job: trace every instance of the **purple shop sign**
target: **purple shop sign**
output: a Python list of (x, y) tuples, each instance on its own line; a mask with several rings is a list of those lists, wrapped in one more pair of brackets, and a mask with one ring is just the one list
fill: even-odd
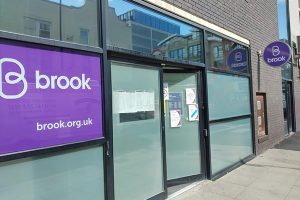
[(3, 42), (1, 39), (0, 44), (0, 155), (8, 154), (69, 144), (99, 139), (103, 137), (101, 85), (101, 61), (99, 55), (91, 54), (85, 54), (65, 50), (41, 48), (34, 46), (24, 46), (24, 44)]
[(242, 71), (246, 69), (248, 65), (247, 58), (247, 53), (246, 49), (242, 48), (237, 48), (233, 50), (232, 50), (229, 54), (227, 58), (227, 64), (231, 70), (236, 71)]
[(279, 67), (285, 64), (290, 60), (291, 56), (291, 50), (290, 46), (286, 43), (281, 41), (278, 41), (270, 43), (264, 50), (263, 56), (265, 63), (272, 67)]

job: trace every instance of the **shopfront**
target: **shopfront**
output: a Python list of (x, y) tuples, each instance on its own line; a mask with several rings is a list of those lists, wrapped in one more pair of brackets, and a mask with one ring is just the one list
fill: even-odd
[[(0, 122), (1, 136), (8, 143), (0, 147), (0, 176), (4, 177), (0, 182), (0, 199), (14, 200), (24, 192), (23, 199), (111, 199), (122, 200), (163, 199), (182, 186), (198, 181), (216, 178), (253, 157), (253, 112), (251, 88), (251, 69), (249, 59), (249, 44), (238, 38), (227, 35), (146, 3), (117, 0), (104, 1), (94, 0), (72, 3), (65, 1), (25, 0), (19, 10), (20, 16), (11, 16), (8, 11), (18, 2), (0, 0), (0, 70), (1, 74), (0, 103), (0, 117), (8, 119)], [(7, 24), (6, 20), (16, 22)]]
[[(114, 165), (114, 184), (111, 191), (116, 199), (145, 199), (151, 197), (155, 199), (172, 193), (174, 186), (182, 185), (209, 178), (215, 178), (230, 170), (253, 156), (253, 138), (251, 95), (251, 80), (248, 49), (246, 45), (238, 43), (223, 36), (201, 28), (184, 20), (177, 19), (136, 4), (120, 0), (113, 0), (108, 2), (107, 16), (109, 27), (106, 32), (109, 64), (111, 68), (113, 123), (112, 142), (114, 151), (112, 161)], [(116, 30), (122, 34), (122, 38), (115, 34)], [(146, 103), (143, 107), (140, 102)]]

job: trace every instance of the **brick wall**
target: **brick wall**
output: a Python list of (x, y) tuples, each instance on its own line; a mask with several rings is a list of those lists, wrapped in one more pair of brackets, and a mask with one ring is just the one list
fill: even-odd
[[(257, 51), (259, 50), (263, 51), (264, 47), (269, 43), (278, 39), (277, 7), (276, 0), (266, 0), (262, 1), (256, 0), (165, 0), (165, 1), (221, 27), (250, 40), (251, 50), (252, 75), (253, 79), (253, 93), (254, 97), (258, 89), (258, 69), (258, 60)], [(269, 139), (262, 143), (258, 143), (256, 137), (256, 143), (257, 153), (260, 153), (276, 144), (284, 138), (283, 117), (282, 89), (281, 74), (280, 69), (274, 69), (266, 66), (261, 57), (260, 61), (261, 67), (261, 87), (260, 92), (265, 92), (267, 97), (268, 121), (268, 125)], [(255, 131), (257, 136), (257, 120), (255, 120)], [(256, 103), (254, 98), (254, 105), (256, 111)]]

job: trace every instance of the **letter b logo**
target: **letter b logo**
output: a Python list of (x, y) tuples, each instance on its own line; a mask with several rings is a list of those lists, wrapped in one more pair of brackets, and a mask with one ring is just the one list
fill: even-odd
[[(23, 65), (18, 61), (14, 59), (10, 58), (4, 58), (0, 59), (0, 97), (1, 97), (5, 99), (17, 99), (23, 96), (26, 92), (28, 88), (28, 84), (25, 78), (25, 69)], [(18, 66), (20, 70), (20, 73), (16, 72), (9, 72), (5, 74), (4, 78), (6, 83), (12, 85), (18, 84), (19, 82), (23, 82), (23, 89), (20, 93), (16, 94), (5, 94), (3, 91), (3, 87), (2, 72), (3, 63), (5, 63), (6, 62), (12, 63)], [(14, 79), (10, 78), (12, 77), (16, 78)]]

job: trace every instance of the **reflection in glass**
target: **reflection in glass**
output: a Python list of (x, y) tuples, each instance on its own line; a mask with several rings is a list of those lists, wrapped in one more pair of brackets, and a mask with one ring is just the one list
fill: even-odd
[[(207, 49), (207, 62), (209, 67), (229, 71), (233, 71), (243, 73), (248, 73), (248, 65), (247, 50), (245, 47), (234, 42), (216, 35), (208, 32), (207, 35), (208, 44)], [(242, 49), (244, 53), (243, 52), (243, 57), (239, 58), (245, 62), (243, 63), (239, 63), (237, 59), (235, 62), (239, 64), (243, 64), (244, 67), (233, 68), (229, 66), (228, 65), (228, 59), (232, 51), (237, 49)]]
[(288, 63), (284, 65), (281, 67), (281, 74), (283, 79), (292, 80), (292, 67), (291, 63)]
[(107, 41), (108, 45), (136, 51), (158, 56), (162, 56), (178, 60), (186, 60), (194, 62), (203, 62), (203, 45), (202, 41), (203, 35), (202, 31), (196, 28), (162, 15), (123, 0), (110, 0), (109, 3), (108, 13), (107, 20), (108, 18)]
[(3, 200), (42, 200), (104, 200), (104, 178), (103, 147), (93, 147), (91, 148), (87, 148), (65, 152), (49, 156), (42, 156), (23, 159), (7, 162), (2, 162), (0, 166), (0, 199)]
[(59, 18), (60, 8), (59, 4), (47, 1), (41, 0), (4, 0), (0, 0), (0, 28), (1, 30), (30, 35), (45, 38), (60, 39), (60, 29)]
[(55, 3), (58, 3), (58, 5), (61, 1), (62, 5), (67, 6), (74, 7), (78, 7), (76, 8), (84, 6), (86, 2), (86, 0), (47, 0)]
[(83, 0), (72, 1), (68, 0), (61, 0), (62, 8), (61, 6), (62, 30), (62, 40), (66, 41), (71, 42), (79, 43), (92, 46), (99, 46), (98, 39), (98, 25), (97, 21), (98, 3), (99, 0), (91, 0), (87, 1)]
[(211, 158), (212, 174), (215, 174), (236, 163), (240, 161), (253, 153), (252, 146), (252, 137), (251, 120), (250, 118), (244, 119), (227, 122), (214, 123), (210, 124), (210, 138), (211, 154)]
[(114, 165), (114, 174), (115, 200), (136, 200), (147, 199), (160, 193), (163, 192), (163, 173), (161, 133), (160, 95), (159, 76), (159, 71), (155, 69), (151, 69), (137, 65), (113, 62), (112, 66), (113, 118)]
[(53, 0), (0, 0), (0, 30), (8, 31), (28, 35), (44, 38), (60, 40), (94, 46), (99, 46), (98, 37), (98, 4), (99, 0)]

